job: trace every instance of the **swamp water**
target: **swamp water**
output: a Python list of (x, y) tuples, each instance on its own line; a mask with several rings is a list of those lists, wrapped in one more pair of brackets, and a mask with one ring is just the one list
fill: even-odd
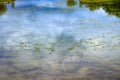
[(115, 3), (115, 4), (109, 3), (111, 4), (88, 4), (80, 3), (76, 0), (76, 2), (69, 3), (69, 0), (67, 2), (67, 4), (65, 0), (17, 0), (11, 4), (0, 4), (0, 80), (120, 80), (120, 13), (119, 4)]

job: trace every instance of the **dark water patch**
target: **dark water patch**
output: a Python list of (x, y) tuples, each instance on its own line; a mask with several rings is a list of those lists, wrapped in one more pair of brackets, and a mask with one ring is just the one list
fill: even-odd
[(23, 70), (19, 69), (19, 71), (24, 73), (25, 71), (25, 73), (35, 71), (39, 70), (37, 71), (39, 71), (43, 68), (40, 67), (34, 67), (29, 69)]
[(3, 58), (1, 59), (5, 58), (9, 59), (7, 58), (13, 58), (13, 56), (0, 56), (0, 58)]
[(0, 65), (6, 65), (10, 66), (14, 64), (14, 63), (9, 61), (7, 62), (1, 62), (0, 60)]
[(116, 72), (115, 73), (112, 71), (110, 71), (98, 68), (98, 69), (90, 71), (87, 75), (88, 76), (94, 78), (101, 79), (105, 80), (103, 79), (112, 80), (116, 80), (120, 77), (115, 75), (120, 74)]
[(16, 56), (12, 54), (15, 52), (15, 51), (9, 48), (10, 49), (5, 49), (2, 45), (0, 48), (0, 59), (3, 58), (1, 59), (6, 58), (6, 59), (11, 58), (15, 58)]
[(72, 61), (74, 62), (71, 61), (69, 62), (64, 62), (64, 64), (71, 64), (75, 65), (73, 64), (84, 65), (93, 65), (98, 63), (95, 62), (83, 61), (76, 62)]

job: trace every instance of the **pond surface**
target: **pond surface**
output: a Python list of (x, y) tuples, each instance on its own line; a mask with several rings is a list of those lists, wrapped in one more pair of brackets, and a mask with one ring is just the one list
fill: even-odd
[(11, 4), (0, 4), (0, 80), (120, 80), (120, 13), (119, 4), (113, 3), (115, 4), (89, 4), (79, 3), (78, 0), (75, 0), (76, 2), (69, 3), (69, 0), (67, 2), (67, 4), (65, 0), (17, 0)]

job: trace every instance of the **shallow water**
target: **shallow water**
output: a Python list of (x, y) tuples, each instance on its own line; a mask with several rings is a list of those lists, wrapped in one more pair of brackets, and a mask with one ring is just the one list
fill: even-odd
[(85, 4), (81, 4), (77, 2), (70, 4), (66, 4), (65, 0), (30, 0), (32, 1), (26, 0), (18, 0), (13, 4), (2, 5), (0, 13), (0, 71), (0, 80), (119, 80), (120, 78), (120, 26), (119, 9), (114, 7), (114, 12), (116, 11), (116, 13), (105, 11), (110, 7), (105, 7), (106, 5), (99, 5), (97, 9), (96, 8), (91, 10), (91, 5)]

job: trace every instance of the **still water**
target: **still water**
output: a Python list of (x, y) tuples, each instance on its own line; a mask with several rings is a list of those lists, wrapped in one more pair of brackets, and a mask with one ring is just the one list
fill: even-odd
[(0, 80), (120, 80), (120, 13), (119, 4), (87, 4), (81, 3), (80, 4), (78, 0), (74, 0), (77, 2), (70, 3), (64, 0), (17, 0), (11, 4), (0, 4)]

